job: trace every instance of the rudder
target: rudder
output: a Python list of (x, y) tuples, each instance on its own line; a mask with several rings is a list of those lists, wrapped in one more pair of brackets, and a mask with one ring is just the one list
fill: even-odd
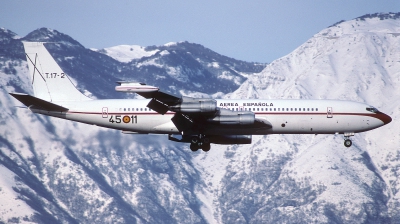
[(78, 101), (91, 100), (87, 97), (78, 90), (71, 81), (69, 77), (63, 71), (45, 47), (43, 42), (23, 42), (28, 63), (30, 76), (35, 96), (38, 98), (51, 102)]

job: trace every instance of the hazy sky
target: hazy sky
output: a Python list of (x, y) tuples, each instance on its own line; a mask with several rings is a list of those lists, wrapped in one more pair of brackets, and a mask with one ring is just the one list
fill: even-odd
[(400, 12), (400, 0), (292, 0), (263, 1), (259, 0), (236, 1), (228, 0), (203, 0), (199, 1), (167, 0), (131, 0), (103, 1), (85, 0), (51, 1), (37, 0), (33, 1), (13, 0), (0, 0), (0, 26), (8, 29), (22, 36), (38, 28), (45, 27), (55, 29), (70, 36), (88, 48), (103, 48), (123, 44), (147, 46), (152, 45), (161, 45), (168, 42), (185, 41), (201, 44), (221, 54), (241, 60), (260, 62), (270, 62), (289, 53), (315, 34), (321, 30), (341, 20), (349, 20), (368, 13), (385, 12)]

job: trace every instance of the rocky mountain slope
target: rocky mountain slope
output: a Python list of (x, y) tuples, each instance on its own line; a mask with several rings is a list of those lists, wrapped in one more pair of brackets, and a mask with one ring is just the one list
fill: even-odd
[[(39, 29), (22, 38), (7, 29), (0, 30), (0, 103), (2, 110), (0, 117), (0, 222), (71, 223), (253, 223), (400, 223), (400, 180), (400, 133), (399, 129), (400, 95), (400, 23), (399, 14), (374, 14), (339, 23), (321, 31), (291, 53), (267, 65), (242, 62), (222, 56), (199, 45), (185, 42), (149, 47), (121, 46), (99, 50), (87, 49), (67, 35), (48, 29)], [(165, 136), (144, 136), (124, 135), (116, 131), (33, 114), (28, 110), (15, 107), (20, 105), (7, 92), (32, 92), (20, 40), (58, 41), (50, 50), (67, 73), (75, 80), (82, 91), (96, 98), (133, 97), (114, 93), (114, 81), (125, 79), (143, 81), (175, 93), (212, 95), (230, 98), (275, 98), (344, 99), (369, 103), (391, 116), (394, 120), (384, 127), (354, 136), (352, 148), (343, 147), (343, 136), (325, 135), (289, 135), (255, 136), (252, 145), (214, 146), (210, 152), (190, 152), (188, 146), (167, 141)]]

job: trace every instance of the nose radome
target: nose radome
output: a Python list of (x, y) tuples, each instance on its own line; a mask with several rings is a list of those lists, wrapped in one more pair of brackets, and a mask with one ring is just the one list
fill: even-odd
[(392, 118), (386, 114), (382, 113), (380, 115), (379, 113), (378, 119), (380, 119), (385, 125), (391, 122), (392, 120)]

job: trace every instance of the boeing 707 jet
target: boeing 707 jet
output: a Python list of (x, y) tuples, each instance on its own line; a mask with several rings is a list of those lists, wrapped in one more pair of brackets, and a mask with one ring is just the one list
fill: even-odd
[(137, 93), (145, 99), (111, 99), (93, 100), (81, 93), (74, 85), (45, 47), (45, 43), (39, 42), (23, 42), (28, 63), (30, 76), (35, 96), (21, 93), (9, 93), (35, 113), (120, 130), (124, 133), (131, 134), (167, 134), (169, 140), (178, 142), (189, 143), (192, 151), (202, 150), (209, 151), (212, 144), (251, 144), (252, 135), (287, 134), (344, 134), (344, 146), (349, 147), (353, 144), (350, 138), (356, 133), (368, 131), (382, 126), (392, 121), (391, 117), (381, 112), (373, 106), (358, 102), (334, 100), (280, 100), (195, 98), (175, 95), (164, 92), (157, 87), (135, 82), (119, 82), (116, 91)]

